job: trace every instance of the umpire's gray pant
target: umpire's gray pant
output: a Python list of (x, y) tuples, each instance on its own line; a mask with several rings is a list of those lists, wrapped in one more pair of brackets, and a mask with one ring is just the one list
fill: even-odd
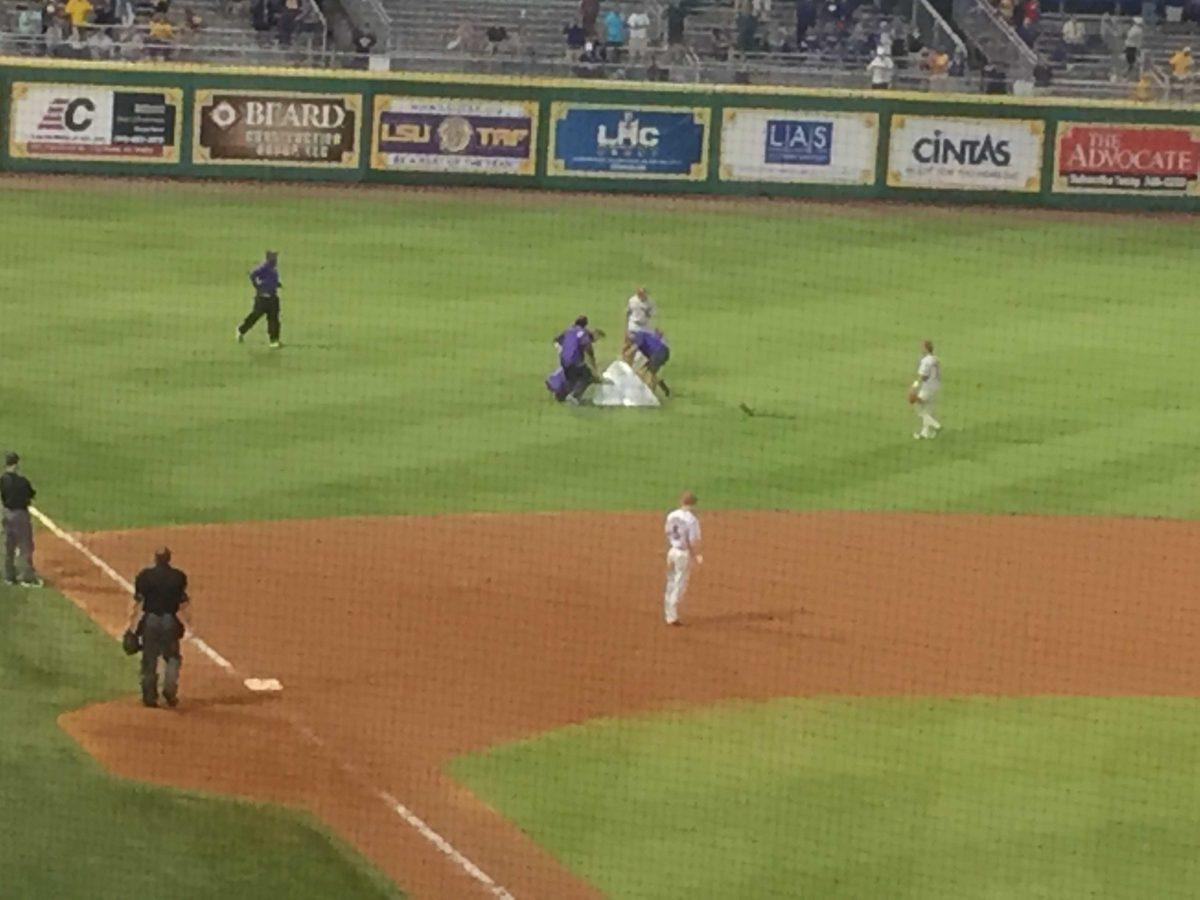
[(34, 543), (32, 526), (29, 511), (4, 509), (2, 518), (5, 541), (5, 567), (4, 576), (7, 581), (17, 581), (16, 557), (19, 555), (22, 571), (21, 580), (31, 581), (37, 578), (33, 562)]
[(163, 683), (163, 695), (169, 698), (177, 697), (181, 663), (180, 642), (181, 627), (179, 622), (173, 614), (146, 614), (143, 620), (141, 674), (141, 686), (143, 699), (147, 702), (158, 702), (158, 660), (161, 656), (165, 661)]

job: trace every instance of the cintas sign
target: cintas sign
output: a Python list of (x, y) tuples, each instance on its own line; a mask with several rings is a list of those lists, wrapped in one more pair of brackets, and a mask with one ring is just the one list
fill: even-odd
[(888, 161), (888, 185), (892, 187), (1029, 192), (1040, 190), (1044, 125), (1040, 120), (897, 115), (892, 116)]
[(1169, 125), (1137, 125), (1061, 122), (1058, 126), (1055, 160), (1054, 191), (1059, 192), (1088, 193), (1126, 193), (1181, 196), (1196, 195), (1200, 170), (1200, 129)]
[(196, 114), (194, 158), (195, 163), (319, 166), (326, 167), (354, 167), (358, 161), (358, 135), (361, 101), (358, 95), (285, 93), (198, 90), (195, 103)]

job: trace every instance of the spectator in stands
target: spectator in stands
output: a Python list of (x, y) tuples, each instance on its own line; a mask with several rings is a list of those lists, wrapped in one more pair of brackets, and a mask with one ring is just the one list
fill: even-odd
[(931, 76), (941, 76), (946, 74), (949, 68), (950, 60), (948, 55), (933, 48), (927, 48), (921, 51), (919, 65), (921, 70)]
[(887, 90), (891, 88), (895, 70), (895, 65), (890, 55), (885, 52), (885, 48), (881, 46), (877, 49), (875, 57), (870, 61), (866, 67), (871, 79), (871, 88), (878, 90)]
[(52, 16), (43, 34), (43, 41), (46, 54), (53, 57), (65, 57), (71, 52), (68, 42), (71, 32), (70, 20), (64, 12)]
[(729, 60), (731, 47), (731, 43), (723, 28), (715, 27), (711, 29), (711, 52), (713, 59), (724, 62)]
[(452, 39), (446, 46), (447, 51), (458, 50), (471, 55), (483, 54), (487, 49), (487, 40), (484, 31), (478, 26), (469, 22), (461, 22), (458, 26)]
[(358, 58), (358, 64), (364, 68), (368, 68), (372, 51), (377, 42), (377, 38), (372, 32), (359, 28), (354, 29), (352, 43)]
[(736, 38), (736, 47), (739, 53), (753, 52), (757, 45), (757, 35), (758, 21), (752, 12), (752, 0), (734, 0)]
[(492, 55), (497, 55), (506, 44), (509, 37), (509, 33), (506, 27), (502, 25), (492, 25), (485, 28), (485, 36), (487, 40), (488, 53)]
[(1185, 96), (1189, 94), (1192, 86), (1194, 61), (1190, 46), (1185, 46), (1178, 51), (1169, 58), (1169, 64), (1171, 68), (1171, 83), (1173, 87), (1180, 89), (1184, 92)]
[(815, 0), (798, 0), (796, 8), (796, 43), (798, 47), (804, 44), (808, 31), (816, 23), (817, 13)]
[(685, 29), (686, 19), (690, 11), (690, 7), (685, 0), (672, 0), (666, 11), (666, 34), (668, 48), (679, 48), (683, 46), (685, 41)]
[(175, 38), (175, 31), (174, 27), (163, 13), (155, 13), (151, 18), (149, 26), (146, 48), (147, 56), (153, 59), (167, 60), (171, 54)]
[(1124, 55), (1128, 75), (1132, 76), (1139, 63), (1144, 37), (1144, 30), (1141, 16), (1135, 16), (1124, 38)]
[(1075, 15), (1070, 15), (1064, 23), (1061, 31), (1062, 41), (1069, 57), (1083, 52), (1086, 44), (1087, 38), (1086, 28), (1083, 22)]
[(634, 60), (641, 61), (649, 46), (649, 38), (650, 18), (644, 10), (636, 10), (628, 16), (626, 24), (628, 29), (628, 45), (630, 53)]
[(1140, 77), (1133, 89), (1131, 95), (1134, 100), (1140, 102), (1148, 102), (1155, 99), (1155, 90), (1150, 73), (1144, 72)]
[(606, 44), (614, 51), (614, 55), (618, 54), (624, 47), (627, 41), (627, 37), (624, 20), (620, 12), (615, 9), (611, 9), (604, 15), (604, 35)]
[(18, 4), (16, 8), (17, 12), (17, 33), (20, 37), (19, 52), (25, 55), (41, 55), (43, 48), (43, 35), (42, 15), (39, 10), (28, 7), (24, 4)]
[(111, 0), (95, 0), (91, 21), (92, 24), (101, 28), (106, 29), (116, 24), (117, 20)]
[[(583, 52), (586, 42), (586, 34), (580, 21), (576, 20), (570, 25), (564, 28), (568, 59), (573, 61), (578, 60)], [(452, 46), (447, 49), (454, 49)]]
[(1025, 0), (1021, 7), (1021, 14), (1023, 22), (1028, 28), (1036, 28), (1040, 21), (1041, 12), (1038, 0)]
[(1053, 74), (1053, 70), (1048, 60), (1044, 56), (1039, 55), (1034, 66), (1032, 74), (1035, 87), (1044, 88), (1051, 86)]
[(94, 28), (86, 42), (89, 57), (94, 60), (110, 60), (115, 58), (116, 52), (116, 45), (107, 28)]
[(89, 22), (93, 9), (90, 0), (67, 0), (64, 8), (67, 15), (73, 28), (78, 29), (85, 27)]
[(117, 32), (118, 52), (118, 58), (131, 62), (140, 61), (144, 55), (144, 38), (136, 26), (130, 25)]
[(260, 32), (266, 32), (272, 30), (274, 19), (274, 13), (268, 0), (252, 0), (251, 9), (251, 20), (254, 30)]
[(277, 29), (278, 41), (282, 47), (290, 47), (295, 32), (301, 9), (300, 0), (284, 0), (282, 7), (279, 12), (277, 23)]
[(863, 18), (858, 18), (849, 34), (848, 43), (849, 50), (853, 55), (861, 57), (867, 56), (871, 51), (873, 47), (878, 45), (878, 40), (873, 38), (867, 25)]
[(578, 16), (587, 37), (592, 39), (596, 34), (596, 25), (600, 9), (599, 0), (579, 0)]
[[(184, 11), (184, 24), (187, 30), (191, 32), (196, 32), (201, 31), (204, 27), (204, 19), (190, 7), (186, 7)], [(303, 16), (303, 9), (299, 15)]]
[(949, 77), (961, 78), (965, 76), (967, 71), (967, 59), (966, 52), (960, 47), (956, 47), (951, 59), (948, 70)]

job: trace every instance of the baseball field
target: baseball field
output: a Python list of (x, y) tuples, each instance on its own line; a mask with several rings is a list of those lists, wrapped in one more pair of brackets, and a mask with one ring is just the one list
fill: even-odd
[[(18, 450), (50, 528), (37, 533), (45, 590), (0, 586), (0, 896), (101, 897), (170, 891), (184, 897), (1102, 897), (1193, 896), (1200, 881), (1199, 607), (1200, 409), (1190, 219), (929, 207), (6, 177), (0, 180), (1, 447)], [(609, 335), (596, 346), (602, 364), (617, 356), (625, 298), (644, 283), (671, 343), (671, 400), (657, 410), (557, 406), (541, 384), (555, 362), (551, 338), (582, 312)], [(119, 652), (130, 578), (164, 542), (191, 579), (194, 620), (178, 710), (147, 710), (138, 703), (136, 665)], [(662, 625), (663, 516), (685, 488), (698, 492), (706, 555), (683, 604), (683, 629)], [(248, 272), (269, 248), (281, 252), (283, 349), (269, 350), (262, 324), (239, 345), (232, 334), (251, 302)], [(914, 442), (916, 418), (904, 399), (925, 337), (934, 340), (943, 369), (940, 437)], [(282, 692), (250, 692), (244, 678), (277, 678)]]

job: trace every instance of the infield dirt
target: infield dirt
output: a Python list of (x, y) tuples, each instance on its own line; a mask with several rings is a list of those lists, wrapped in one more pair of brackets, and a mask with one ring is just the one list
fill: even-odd
[[(907, 514), (714, 512), (704, 514), (706, 565), (696, 573), (682, 611), (687, 627), (668, 629), (661, 622), (662, 541), (659, 515), (578, 513), (330, 520), (153, 529), (82, 536), (93, 550), (129, 576), (148, 561), (155, 546), (167, 542), (191, 580), (196, 628), (245, 675), (280, 678), (286, 688), (281, 695), (254, 694), (187, 647), (179, 710), (146, 711), (131, 697), (64, 715), (61, 724), (110, 770), (130, 777), (307, 807), (416, 896), (462, 897), (484, 889), (380, 800), (379, 790), (394, 795), (514, 895), (567, 897), (595, 894), (508, 821), (442, 774), (445, 762), (458, 754), (582, 721), (728, 701), (815, 694), (1193, 695), (1200, 680), (1200, 615), (1189, 594), (1200, 579), (1200, 524), (1177, 521)], [(39, 551), (54, 584), (112, 632), (120, 631), (129, 598), (74, 550), (46, 535)]]

